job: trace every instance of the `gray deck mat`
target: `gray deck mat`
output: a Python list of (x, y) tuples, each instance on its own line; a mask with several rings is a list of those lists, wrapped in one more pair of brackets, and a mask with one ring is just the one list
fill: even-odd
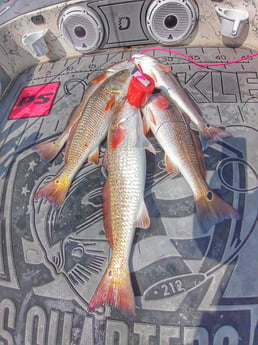
[[(180, 82), (199, 105), (205, 118), (212, 124), (224, 127), (234, 135), (209, 147), (204, 151), (208, 183), (220, 196), (241, 212), (242, 220), (221, 222), (204, 235), (196, 222), (195, 207), (191, 191), (181, 175), (167, 175), (163, 161), (163, 154), (155, 140), (151, 139), (158, 152), (156, 156), (149, 154), (146, 187), (146, 202), (151, 218), (150, 230), (136, 230), (130, 261), (131, 273), (137, 306), (135, 318), (131, 319), (118, 310), (109, 307), (100, 308), (93, 314), (87, 314), (87, 304), (95, 289), (110, 258), (110, 251), (103, 229), (101, 192), (105, 179), (104, 168), (86, 163), (76, 177), (62, 208), (56, 211), (48, 202), (32, 198), (39, 185), (58, 173), (63, 165), (63, 152), (50, 163), (42, 162), (34, 149), (35, 144), (53, 139), (61, 133), (72, 110), (81, 100), (85, 82), (115, 62), (131, 58), (131, 51), (125, 50), (121, 52), (106, 52), (34, 66), (17, 77), (0, 103), (0, 189), (1, 193), (0, 272), (0, 344), (35, 345), (88, 345), (92, 344), (121, 345), (253, 345), (258, 344), (258, 242), (257, 214), (258, 196), (257, 190), (258, 58), (227, 66), (204, 68), (196, 66), (181, 57), (163, 52), (154, 52), (161, 62), (172, 66)], [(21, 110), (24, 103), (34, 105), (47, 100), (43, 98), (22, 98), (24, 88), (56, 82), (57, 94), (46, 97), (55, 99), (48, 115), (23, 118), (8, 120), (9, 115), (19, 116), (19, 112), (11, 112), (19, 97)], [(238, 59), (253, 52), (245, 49), (217, 48), (180, 48), (176, 49), (201, 62), (219, 62)], [(64, 93), (64, 85), (68, 81), (69, 94)]]

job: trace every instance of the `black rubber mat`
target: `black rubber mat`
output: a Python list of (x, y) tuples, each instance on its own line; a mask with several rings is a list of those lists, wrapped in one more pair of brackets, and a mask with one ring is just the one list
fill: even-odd
[[(151, 217), (150, 229), (136, 231), (130, 259), (131, 274), (137, 307), (135, 318), (131, 319), (115, 308), (101, 307), (95, 313), (87, 314), (87, 305), (99, 282), (110, 258), (111, 252), (104, 233), (102, 217), (102, 188), (105, 181), (105, 171), (101, 164), (106, 144), (102, 145), (100, 165), (85, 164), (77, 175), (61, 210), (54, 209), (46, 200), (33, 198), (35, 191), (60, 171), (63, 165), (63, 152), (50, 163), (43, 162), (33, 149), (36, 144), (53, 139), (62, 132), (73, 108), (80, 103), (85, 87), (94, 76), (116, 62), (129, 59), (132, 53), (126, 50), (122, 52), (104, 53), (34, 66), (17, 77), (0, 102), (0, 188), (1, 192), (0, 311), (0, 345), (37, 345), (128, 345), (258, 345), (258, 242), (257, 211), (258, 199), (257, 186), (258, 62), (255, 58), (233, 65), (205, 68), (199, 67), (178, 56), (162, 52), (154, 52), (162, 63), (170, 65), (185, 89), (199, 105), (205, 118), (211, 123), (225, 128), (234, 135), (205, 149), (205, 161), (209, 186), (242, 214), (241, 221), (228, 220), (215, 226), (205, 235), (198, 226), (192, 192), (181, 174), (168, 175), (163, 162), (164, 155), (154, 138), (150, 139), (158, 151), (156, 156), (147, 153), (146, 203)], [(200, 62), (220, 62), (237, 59), (252, 53), (249, 49), (205, 48), (178, 48)]]

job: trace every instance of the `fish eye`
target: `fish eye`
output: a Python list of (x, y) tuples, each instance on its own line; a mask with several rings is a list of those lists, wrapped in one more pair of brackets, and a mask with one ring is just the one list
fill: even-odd
[(207, 199), (211, 201), (213, 196), (212, 192), (210, 190), (207, 194)]
[(81, 247), (77, 247), (73, 249), (71, 253), (72, 255), (73, 256), (79, 258), (81, 258), (82, 257), (84, 252), (82, 248)]

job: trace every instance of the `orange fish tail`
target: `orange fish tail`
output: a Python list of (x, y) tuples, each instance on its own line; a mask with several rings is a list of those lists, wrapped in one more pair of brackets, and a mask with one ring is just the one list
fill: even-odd
[(233, 135), (232, 134), (218, 127), (207, 124), (206, 126), (205, 126), (200, 129), (202, 139), (202, 143), (204, 147), (206, 147), (219, 140), (220, 140), (225, 137), (229, 137)]
[(37, 191), (35, 194), (35, 198), (40, 198), (42, 197), (47, 199), (51, 203), (55, 206), (60, 207), (63, 203), (68, 192), (69, 186), (70, 188), (71, 181), (70, 179), (62, 177), (63, 176), (59, 175)]
[(196, 209), (198, 217), (199, 222), (203, 230), (206, 232), (214, 225), (224, 220), (233, 218), (238, 220), (240, 217), (239, 213), (227, 203), (216, 195), (212, 190), (208, 190), (206, 194), (200, 197), (195, 199), (196, 201)]
[(49, 161), (55, 158), (55, 156), (59, 153), (62, 148), (62, 146), (58, 145), (58, 142), (56, 141), (53, 141), (49, 142), (40, 144), (35, 147), (35, 150), (39, 153), (41, 160), (45, 160)]
[(112, 269), (112, 265), (110, 264), (107, 269), (94, 294), (88, 305), (88, 310), (92, 311), (98, 306), (106, 304), (114, 306), (124, 311), (130, 315), (134, 315), (135, 311), (135, 300), (130, 278), (129, 269), (125, 272), (120, 269), (114, 270)]

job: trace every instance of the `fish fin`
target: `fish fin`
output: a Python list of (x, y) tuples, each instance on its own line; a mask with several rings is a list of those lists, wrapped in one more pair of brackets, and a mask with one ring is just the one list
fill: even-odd
[(161, 95), (156, 95), (153, 101), (154, 106), (157, 108), (162, 110), (168, 108), (170, 103), (169, 104), (169, 100), (165, 97)]
[(195, 147), (198, 160), (199, 164), (200, 171), (203, 178), (206, 179), (207, 174), (205, 166), (204, 154), (202, 148), (200, 139), (198, 135), (192, 130), (190, 130), (190, 133)]
[(219, 197), (212, 191), (208, 190), (206, 194), (198, 198), (195, 198), (196, 204), (196, 209), (198, 217), (199, 222), (204, 232), (208, 232), (209, 229), (214, 225), (224, 220), (233, 218), (236, 219), (240, 219), (240, 215), (234, 208)]
[(165, 65), (161, 63), (157, 63), (157, 65), (156, 65), (159, 70), (166, 72), (171, 72), (171, 67), (167, 65)]
[(50, 161), (54, 159), (61, 150), (63, 148), (64, 144), (62, 141), (60, 144), (60, 141), (58, 139), (53, 141), (40, 144), (36, 146), (35, 146), (34, 150), (37, 151), (40, 156), (41, 160), (43, 160)]
[(137, 120), (138, 122), (136, 127), (136, 131), (137, 139), (136, 137), (137, 142), (136, 143), (137, 147), (142, 147), (147, 150), (153, 153), (154, 154), (156, 154), (156, 151), (154, 147), (146, 137), (144, 132), (144, 128), (143, 123), (141, 116), (141, 114), (139, 111)]
[(146, 143), (144, 147), (144, 148), (155, 155), (156, 155), (156, 151), (154, 147), (148, 139), (146, 137), (146, 141), (145, 141)]
[(178, 173), (179, 171), (178, 167), (177, 167), (169, 157), (166, 153), (165, 155), (165, 164), (167, 172), (167, 173), (171, 174), (172, 173)]
[(145, 135), (142, 134), (139, 138), (139, 136), (136, 137), (135, 144), (136, 147), (141, 147), (145, 149), (146, 150), (147, 150), (155, 155), (156, 153), (156, 151), (154, 147), (151, 143), (145, 136)]
[(107, 103), (105, 107), (105, 111), (107, 112), (111, 110), (114, 106), (116, 102), (115, 96), (113, 94), (112, 97), (110, 99)]
[(70, 149), (73, 139), (77, 126), (78, 122), (79, 121), (75, 122), (71, 128), (68, 139), (67, 140), (66, 146), (65, 149), (65, 153), (64, 162), (67, 163), (68, 157), (68, 156)]
[(87, 103), (89, 97), (86, 97), (88, 98), (82, 100), (80, 104), (75, 107), (70, 115), (70, 116), (64, 131), (63, 134), (67, 135), (66, 136), (66, 142), (69, 137), (72, 129), (76, 126), (80, 119), (83, 114), (83, 110), (85, 106), (85, 103)]
[(113, 136), (112, 143), (112, 149), (115, 149), (122, 143), (126, 136), (127, 132), (126, 128), (125, 128), (120, 125), (116, 128), (116, 129)]
[(134, 226), (139, 228), (148, 229), (150, 225), (150, 221), (149, 214), (145, 203), (143, 200), (141, 210), (138, 217), (135, 222)]
[(202, 126), (199, 130), (201, 135), (201, 140), (203, 148), (204, 149), (208, 146), (219, 140), (220, 140), (225, 137), (229, 137), (233, 135), (230, 132), (226, 131), (225, 130), (218, 127), (207, 124), (206, 126)]
[(41, 159), (44, 160), (50, 161), (55, 158), (57, 154), (61, 151), (68, 139), (72, 128), (74, 124), (78, 122), (80, 116), (80, 112), (79, 106), (76, 106), (73, 110), (70, 116), (64, 131), (63, 132), (58, 138), (50, 142), (44, 143), (38, 145), (34, 148), (39, 154)]
[(143, 129), (144, 135), (147, 135), (148, 131), (149, 133), (150, 127), (146, 118), (146, 115), (144, 115), (143, 118)]
[(182, 114), (184, 117), (185, 122), (189, 127), (191, 123), (190, 117), (186, 114), (188, 113), (182, 112)]
[(103, 73), (99, 75), (98, 75), (91, 80), (91, 83), (96, 84), (101, 83), (107, 79), (108, 78), (108, 74), (105, 72)]
[(125, 69), (133, 70), (135, 66), (130, 60), (128, 61), (123, 61), (115, 63), (109, 67), (108, 68), (106, 71), (113, 74), (114, 73), (118, 72), (122, 70), (127, 70)]
[(88, 162), (96, 164), (100, 163), (99, 162), (99, 147), (98, 147), (89, 155)]
[(69, 117), (69, 119), (66, 126), (65, 130), (69, 129), (69, 133), (70, 131), (70, 130), (75, 122), (77, 122), (80, 117), (82, 112), (81, 109), (81, 104), (80, 104), (76, 106), (75, 106)]
[(104, 154), (102, 161), (102, 165), (106, 170), (108, 166), (107, 154), (107, 151), (105, 151)]
[(135, 311), (135, 300), (131, 282), (129, 268), (123, 269), (114, 267), (111, 262), (107, 268), (95, 292), (88, 305), (88, 310), (91, 312), (98, 306), (105, 304), (111, 305), (118, 308), (123, 311), (130, 315), (134, 315)]
[(49, 182), (37, 191), (34, 196), (36, 198), (46, 198), (52, 204), (57, 207), (61, 207), (63, 203), (68, 192), (68, 190), (71, 184), (71, 179), (62, 177), (62, 174), (61, 174)]
[(113, 247), (113, 243), (112, 226), (110, 204), (110, 195), (108, 178), (103, 188), (102, 194), (103, 198), (103, 219), (106, 236), (109, 244), (111, 248)]
[(153, 112), (150, 111), (149, 114), (149, 119), (156, 127), (157, 124), (155, 116), (153, 113)]

